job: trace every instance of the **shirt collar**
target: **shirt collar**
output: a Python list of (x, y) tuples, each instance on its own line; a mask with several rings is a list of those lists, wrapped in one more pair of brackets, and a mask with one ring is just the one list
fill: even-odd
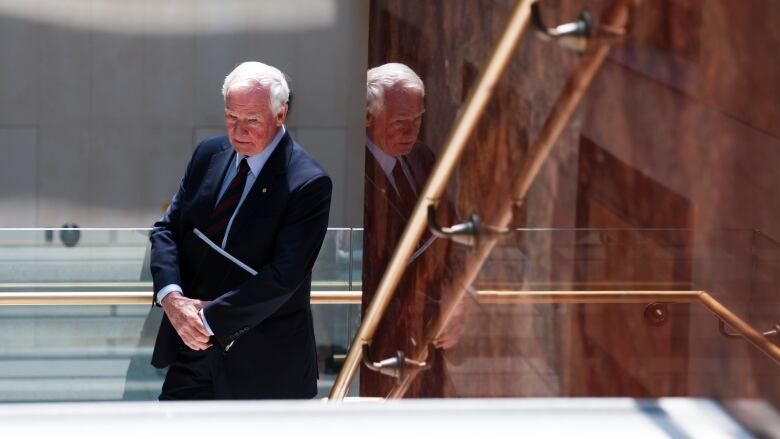
[(392, 175), (393, 169), (396, 163), (396, 158), (386, 153), (379, 148), (371, 139), (367, 137), (366, 140), (366, 144), (369, 150), (373, 155), (376, 160), (380, 165), (385, 175), (390, 176)]
[[(278, 145), (286, 132), (286, 128), (283, 124), (275, 136), (265, 149), (263, 149), (260, 153), (250, 156), (246, 156), (249, 167), (252, 174), (257, 177), (267, 161)], [(237, 153), (236, 154), (236, 159), (234, 165), (237, 169), (243, 156)]]

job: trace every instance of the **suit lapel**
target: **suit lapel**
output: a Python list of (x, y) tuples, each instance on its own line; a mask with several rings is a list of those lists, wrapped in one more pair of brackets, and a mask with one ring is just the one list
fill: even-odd
[(380, 200), (369, 199), (369, 192), (371, 197), (380, 197), (389, 206), (392, 211), (405, 221), (408, 220), (410, 209), (405, 207), (403, 202), (397, 191), (393, 187), (378, 161), (374, 157), (370, 150), (366, 149), (365, 154), (366, 161), (365, 168), (367, 182), (373, 188), (370, 192), (367, 188), (364, 193), (364, 206), (371, 205), (376, 205)]
[(208, 168), (205, 174), (199, 190), (199, 198), (197, 202), (197, 209), (202, 212), (195, 217), (201, 220), (197, 227), (201, 228), (205, 227), (216, 203), (222, 181), (223, 181), (229, 165), (235, 156), (235, 152), (228, 143), (222, 143), (228, 147), (225, 150), (212, 155)]
[(280, 187), (277, 187), (285, 181), (278, 176), (286, 174), (293, 143), (288, 132), (282, 138), (274, 151), (266, 162), (244, 201), (240, 207), (229, 232), (228, 245), (231, 241), (231, 237), (240, 236), (248, 221), (255, 212), (262, 211), (265, 200)]

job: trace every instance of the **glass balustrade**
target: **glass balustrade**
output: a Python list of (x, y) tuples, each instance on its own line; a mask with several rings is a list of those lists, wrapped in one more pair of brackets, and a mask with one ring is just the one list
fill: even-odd
[[(152, 348), (162, 313), (160, 308), (151, 306), (152, 283), (148, 265), (149, 253), (148, 229), (1, 229), (0, 234), (0, 402), (131, 400), (153, 400), (157, 398), (165, 371), (155, 369), (149, 364)], [(320, 369), (320, 396), (327, 394), (360, 321), (359, 297), (355, 303), (324, 303), (315, 297), (312, 306)], [(360, 292), (362, 229), (329, 229), (313, 271), (313, 296), (325, 292)], [(134, 305), (9, 305), (8, 299), (32, 293), (44, 294), (55, 302), (57, 297), (86, 292), (95, 294), (130, 293), (149, 293), (149, 303)]]
[[(656, 398), (671, 396), (714, 398), (736, 411), (747, 400), (776, 406), (780, 398), (780, 343), (777, 286), (780, 282), (780, 244), (752, 230), (611, 229), (513, 229), (493, 236), (481, 235), (481, 246), (474, 249), (440, 238), (409, 264), (366, 352), (373, 367), (362, 367), (361, 394), (368, 396), (401, 397), (571, 397), (582, 396)], [(400, 349), (407, 363), (396, 379), (388, 375), (399, 370), (389, 367), (377, 368), (379, 361), (394, 357)], [(769, 347), (752, 344), (739, 321), (763, 335)]]

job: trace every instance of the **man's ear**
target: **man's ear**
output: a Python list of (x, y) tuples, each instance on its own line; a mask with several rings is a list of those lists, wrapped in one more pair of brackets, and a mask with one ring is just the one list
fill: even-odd
[(279, 112), (276, 117), (275, 124), (277, 128), (282, 126), (286, 119), (286, 117), (288, 110), (288, 105), (284, 105)]
[(373, 124), (375, 118), (371, 113), (367, 111), (366, 114), (366, 119), (365, 126), (367, 127), (371, 127)]

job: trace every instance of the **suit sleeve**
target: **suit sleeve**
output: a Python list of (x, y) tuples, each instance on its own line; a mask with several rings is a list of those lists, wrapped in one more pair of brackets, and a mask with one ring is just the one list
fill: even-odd
[[(256, 326), (272, 315), (291, 299), (298, 300), (308, 305), (310, 288), (299, 288), (303, 282), (309, 280), (311, 271), (318, 254), (327, 230), (332, 188), (332, 183), (329, 177), (321, 175), (307, 182), (293, 195), (288, 203), (286, 212), (277, 233), (271, 262), (259, 269), (258, 273), (238, 288), (227, 292), (209, 304), (204, 311), (205, 316), (218, 341), (222, 346), (226, 346), (249, 328)], [(296, 294), (302, 297), (293, 298)]]
[(151, 245), (150, 266), (153, 279), (153, 289), (154, 293), (153, 304), (159, 306), (157, 299), (157, 293), (164, 287), (171, 284), (182, 285), (179, 267), (179, 256), (177, 244), (181, 235), (181, 213), (182, 201), (185, 197), (188, 180), (195, 156), (193, 155), (178, 188), (162, 218), (154, 224), (150, 236)]

